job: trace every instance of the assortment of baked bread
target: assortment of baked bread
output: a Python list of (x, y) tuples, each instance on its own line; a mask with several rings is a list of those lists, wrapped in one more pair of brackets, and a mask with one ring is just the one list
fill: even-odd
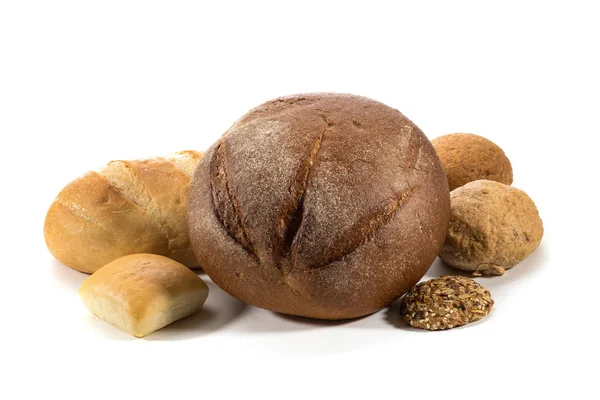
[[(489, 140), (471, 134), (450, 134), (430, 142), (419, 128), (398, 111), (374, 100), (351, 95), (321, 93), (282, 97), (259, 106), (242, 117), (203, 154), (188, 150), (169, 156), (130, 161), (113, 161), (100, 170), (85, 174), (66, 186), (50, 206), (43, 231), (50, 252), (66, 266), (91, 274), (79, 292), (86, 307), (98, 317), (135, 336), (144, 336), (200, 309), (209, 294), (206, 284), (190, 268), (201, 267), (220, 288), (248, 304), (277, 312), (321, 319), (342, 319), (358, 317), (379, 311), (415, 287), (438, 255), (449, 265), (476, 275), (500, 275), (529, 255), (541, 242), (543, 227), (534, 203), (525, 193), (512, 187), (512, 167), (504, 152)], [(403, 316), (413, 326), (428, 329), (446, 329), (484, 317), (493, 303), (487, 291), (468, 278), (442, 280), (431, 289), (436, 296), (413, 294), (416, 303), (404, 302)]]

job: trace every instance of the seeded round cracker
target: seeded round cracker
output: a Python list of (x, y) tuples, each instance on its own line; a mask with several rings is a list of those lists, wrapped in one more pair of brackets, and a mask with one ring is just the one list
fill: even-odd
[(471, 278), (459, 276), (444, 276), (419, 283), (402, 298), (400, 312), (406, 322), (413, 327), (429, 330), (444, 330), (464, 325), (481, 319), (489, 313), (494, 303), (488, 290)]

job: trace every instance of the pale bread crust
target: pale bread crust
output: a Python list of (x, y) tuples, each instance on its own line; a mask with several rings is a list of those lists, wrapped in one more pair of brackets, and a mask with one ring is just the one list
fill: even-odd
[(89, 172), (69, 183), (58, 195), (48, 210), (44, 226), (44, 233), (47, 246), (53, 255), (65, 265), (83, 272), (91, 273), (107, 263), (125, 255), (137, 253), (153, 253), (170, 257), (190, 267), (198, 267), (197, 262), (190, 247), (186, 218), (187, 194), (191, 174), (201, 157), (201, 153), (194, 151), (183, 151), (164, 158), (157, 157), (131, 161), (113, 161), (100, 170)]
[[(207, 151), (197, 168), (190, 189), (188, 216), (192, 246), (200, 263), (215, 283), (234, 296), (252, 305), (279, 312), (316, 318), (341, 319), (361, 316), (377, 311), (396, 299), (418, 282), (435, 258), (443, 242), (449, 218), (449, 194), (446, 178), (431, 144), (419, 129), (398, 111), (370, 99), (349, 95), (327, 94), (308, 94), (281, 98), (265, 103), (245, 115)], [(294, 217), (303, 220), (298, 230), (294, 228)]]
[(185, 266), (169, 258), (152, 254), (135, 254), (125, 256), (111, 262), (99, 269), (83, 282), (79, 290), (80, 297), (89, 311), (98, 317), (126, 332), (138, 337), (142, 337), (171, 323), (195, 312), (202, 307), (208, 295), (208, 287), (196, 274)]

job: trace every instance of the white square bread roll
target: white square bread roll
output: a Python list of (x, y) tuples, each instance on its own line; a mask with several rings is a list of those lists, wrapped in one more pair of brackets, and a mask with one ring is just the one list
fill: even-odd
[(79, 293), (87, 309), (101, 319), (137, 337), (142, 337), (171, 323), (195, 312), (202, 307), (208, 295), (209, 288), (195, 273), (182, 264), (163, 256), (151, 254), (135, 254), (122, 257), (105, 265), (92, 274), (80, 287)]

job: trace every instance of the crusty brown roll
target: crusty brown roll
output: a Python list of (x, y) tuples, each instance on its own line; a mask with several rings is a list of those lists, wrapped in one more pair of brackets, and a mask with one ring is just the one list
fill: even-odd
[(443, 242), (449, 218), (449, 193), (445, 175), (431, 144), (418, 127), (396, 110), (370, 99), (351, 95), (327, 94), (309, 94), (280, 98), (266, 103), (249, 112), (233, 125), (207, 152), (199, 163), (190, 187), (188, 218), (192, 246), (200, 264), (215, 283), (234, 296), (252, 305), (279, 312), (323, 319), (341, 319), (362, 316), (376, 311), (389, 304), (417, 283), (435, 258)]
[(491, 141), (481, 136), (467, 133), (453, 133), (433, 139), (432, 143), (445, 171), (451, 191), (470, 182), (482, 179), (491, 180), (510, 185), (513, 180), (513, 174), (511, 162), (500, 147)]
[(209, 289), (202, 279), (183, 265), (168, 258), (152, 254), (134, 254), (119, 258), (102, 267), (85, 280), (79, 290), (80, 297), (88, 310), (101, 319), (137, 337), (142, 337), (199, 310), (207, 298)]
[(440, 257), (449, 265), (458, 269), (470, 272), (475, 276), (486, 275), (502, 275), (509, 269), (521, 262), (537, 248), (543, 237), (543, 223), (533, 200), (523, 191), (498, 182), (487, 180), (476, 180), (451, 191), (451, 218), (445, 242), (440, 252)]
[(89, 273), (122, 256), (137, 253), (151, 253), (167, 256), (190, 267), (199, 266), (190, 247), (186, 218), (187, 194), (191, 176), (201, 156), (197, 151), (183, 151), (163, 158), (158, 157), (129, 161), (112, 161), (99, 171), (91, 171), (69, 183), (58, 195), (48, 210), (44, 227), (44, 233), (47, 247), (58, 260), (72, 268)]

